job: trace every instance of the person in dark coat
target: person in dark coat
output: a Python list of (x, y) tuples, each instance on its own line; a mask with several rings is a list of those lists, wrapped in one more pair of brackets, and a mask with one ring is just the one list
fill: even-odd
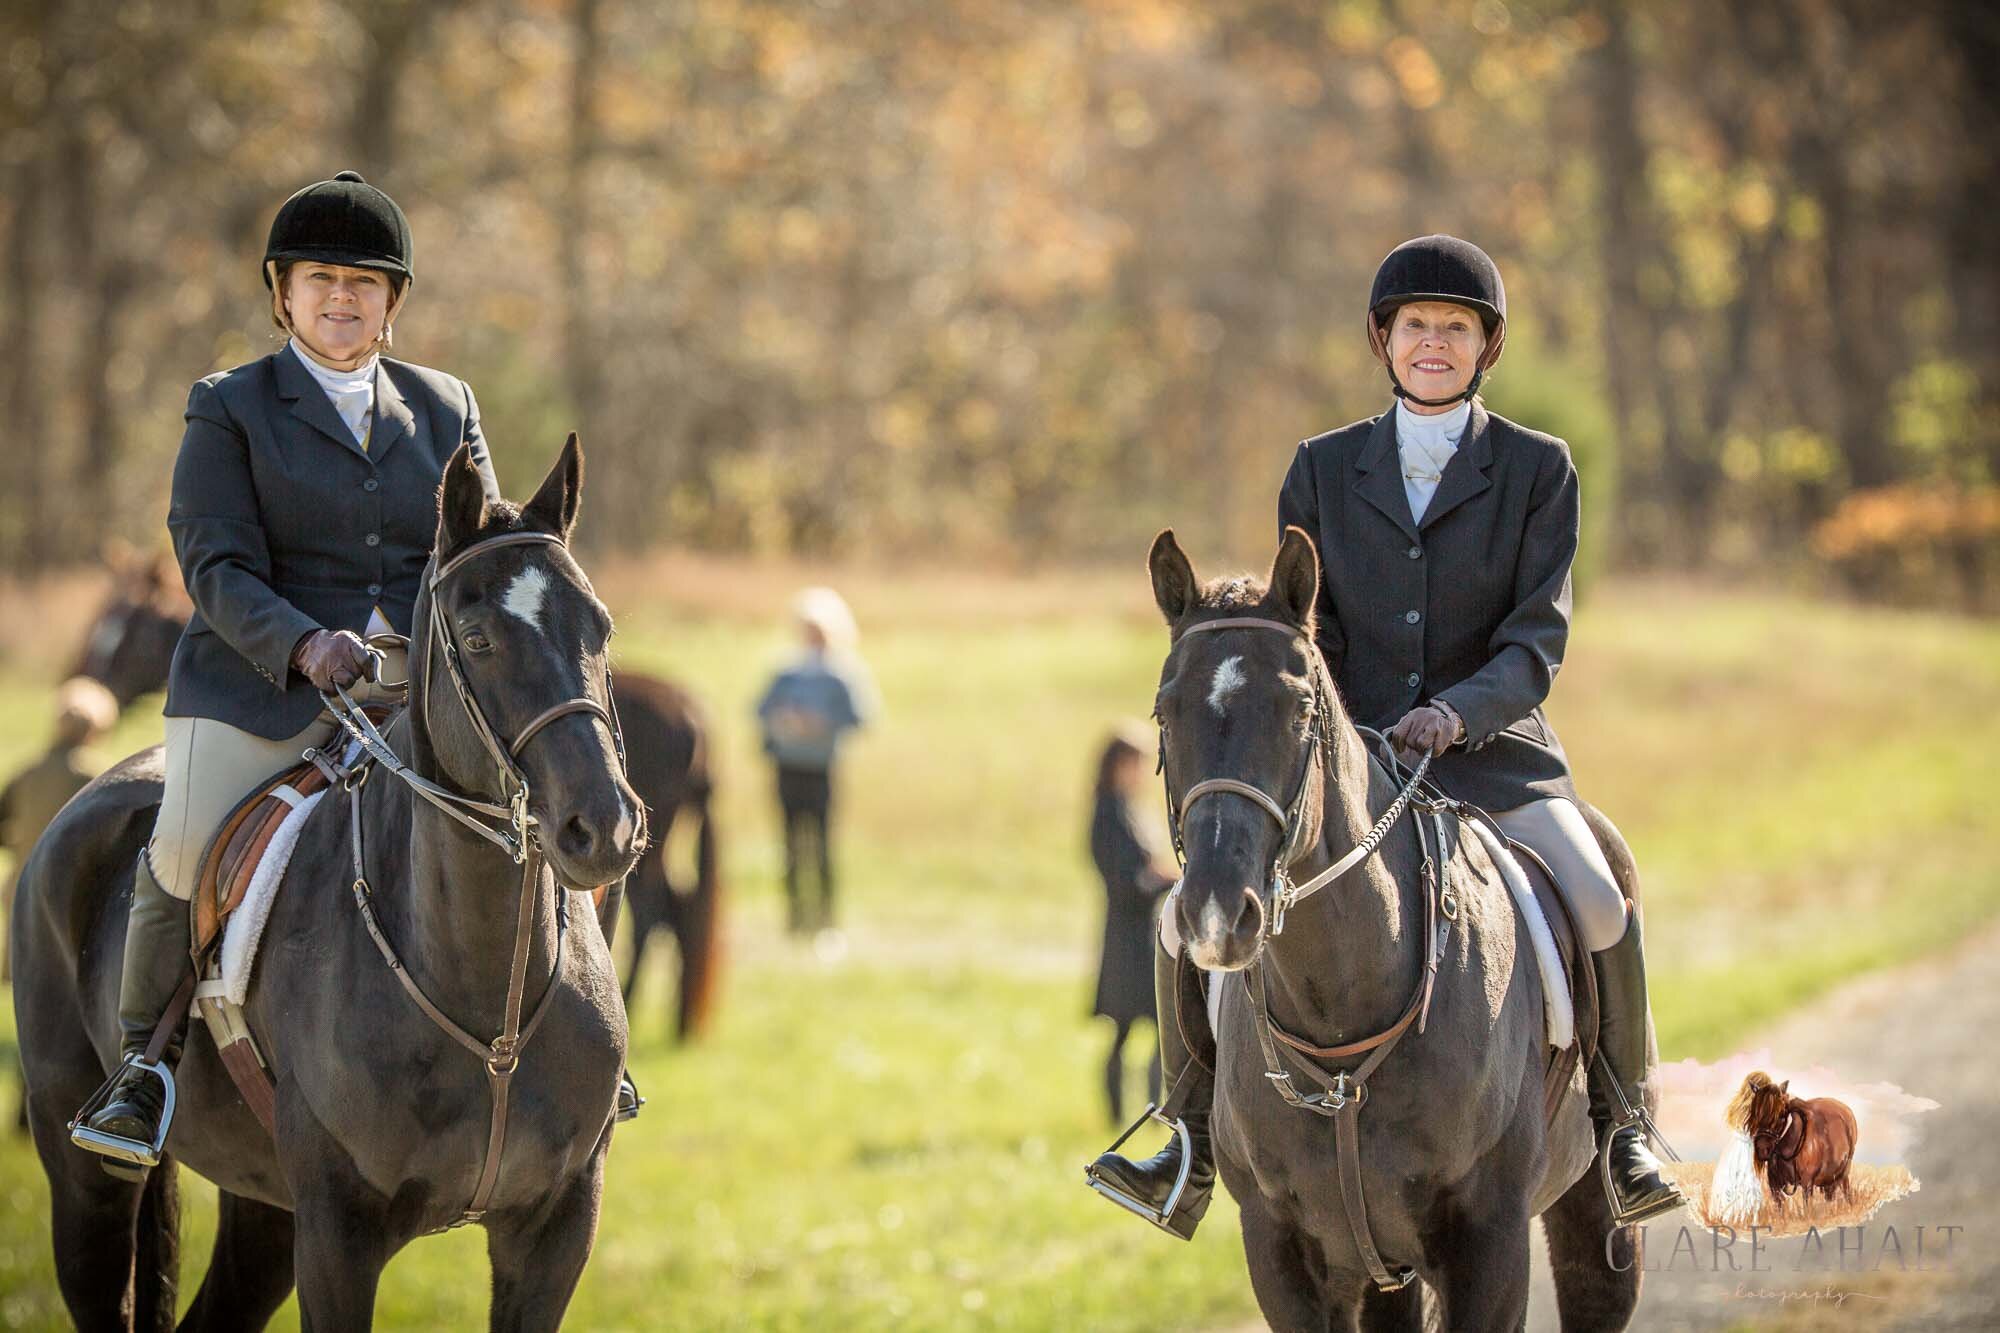
[[(195, 382), (173, 476), (168, 525), (182, 577), (196, 609), (173, 654), (165, 706), (165, 785), (157, 824), (136, 868), (119, 1000), (125, 1062), (89, 1128), (149, 1149), (163, 1114), (165, 1081), (134, 1066), (188, 966), (191, 898), (201, 854), (218, 823), (257, 780), (298, 762), (304, 748), (331, 743), (337, 728), (319, 698), (335, 684), (355, 687), (363, 701), (390, 697), (366, 678), (369, 659), (363, 635), (408, 636), (421, 573), (436, 539), (436, 493), (447, 461), (466, 444), (491, 499), (500, 499), (473, 395), (463, 380), (386, 356), (413, 279), (411, 230), (396, 202), (354, 172), (343, 172), (294, 193), (277, 211), (262, 264), (274, 322), (288, 339), (274, 354)], [(386, 681), (406, 678), (402, 649), (387, 637)], [(177, 1036), (162, 1063), (178, 1060)]]
[[(1601, 1005), (1600, 1053), (1589, 1072), (1591, 1112), (1610, 1163), (1618, 1225), (1633, 1224), (1681, 1204), (1648, 1145), (1640, 1085), (1647, 1066), (1649, 1018), (1640, 924), (1581, 813), (1565, 752), (1541, 707), (1563, 662), (1571, 614), (1571, 570), (1579, 539), (1579, 486), (1567, 444), (1488, 412), (1476, 392), (1505, 343), (1506, 299), (1498, 268), (1480, 248), (1455, 237), (1434, 234), (1399, 245), (1379, 266), (1365, 320), (1371, 349), (1387, 370), (1396, 401), (1389, 411), (1300, 443), (1278, 498), (1279, 528), (1299, 527), (1314, 541), (1323, 563), (1316, 614), (1318, 644), (1353, 720), (1384, 733), (1408, 758), (1432, 754), (1431, 776), (1450, 794), (1487, 808), (1510, 838), (1525, 844), (1551, 866), (1592, 955)], [(1136, 1197), (1164, 1202), (1182, 1164), (1178, 1136), (1161, 1155), (1136, 1164), (1107, 1153), (1097, 1165)], [(1183, 1118), (1195, 1149), (1194, 1179), (1213, 1178), (1207, 1135), (1208, 1082), (1194, 1078)], [(1169, 1079), (1188, 1063), (1175, 1031), (1162, 1030)], [(1155, 958), (1170, 986), (1173, 960), (1161, 949)]]
[[(1137, 736), (1121, 733), (1108, 740), (1098, 761), (1089, 839), (1090, 851), (1106, 892), (1106, 908), (1097, 985), (1091, 1014), (1111, 1018), (1115, 1027), (1103, 1074), (1111, 1120), (1123, 1122), (1123, 1048), (1135, 1022), (1157, 1023), (1151, 963), (1156, 906), (1176, 878), (1163, 870), (1139, 833), (1132, 804), (1146, 777), (1145, 755)], [(1160, 1066), (1156, 1056), (1148, 1069), (1149, 1096), (1157, 1102), (1160, 1088)]]

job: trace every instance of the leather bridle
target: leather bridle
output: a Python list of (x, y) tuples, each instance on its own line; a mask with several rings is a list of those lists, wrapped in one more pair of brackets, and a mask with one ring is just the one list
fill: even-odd
[[(561, 976), (568, 921), (568, 893), (558, 884), (555, 947), (548, 984), (525, 1023), (522, 1016), (536, 895), (545, 858), (539, 821), (529, 809), (530, 785), (518, 760), (530, 741), (551, 723), (570, 714), (587, 714), (606, 724), (622, 770), (626, 758), (615, 711), (586, 696), (564, 700), (538, 713), (508, 742), (503, 742), (464, 675), (459, 646), (439, 603), (438, 592), (444, 581), (474, 558), (505, 547), (532, 545), (567, 546), (559, 536), (540, 532), (513, 532), (476, 541), (439, 566), (434, 557), (425, 582), (429, 603), (428, 630), (421, 662), (414, 663), (410, 678), (424, 681), (423, 711), (429, 729), (431, 657), (436, 653), (472, 727), (498, 768), (502, 800), (497, 803), (455, 792), (412, 771), (399, 757), (345, 689), (337, 685), (325, 705), (363, 752), (353, 765), (342, 767), (314, 750), (306, 754), (349, 794), (354, 898), (369, 935), (394, 976), (421, 1011), (448, 1036), (482, 1060), (487, 1071), (492, 1109), (483, 1167), (468, 1208), (447, 1228), (481, 1220), (497, 1183), (507, 1127), (510, 1085), (522, 1051), (548, 1012)], [(372, 767), (379, 765), (409, 786), (416, 795), (508, 853), (523, 868), (514, 942), (501, 1031), (491, 1042), (481, 1041), (447, 1016), (417, 985), (383, 931), (366, 878), (360, 791)]]
[(1205, 796), (1227, 793), (1247, 798), (1277, 822), (1281, 835), (1267, 878), (1272, 887), (1272, 907), (1259, 943), (1281, 935), (1288, 909), (1343, 876), (1375, 851), (1407, 807), (1428, 770), (1432, 756), (1424, 755), (1392, 804), (1360, 843), (1325, 869), (1297, 884), (1290, 877), (1291, 867), (1310, 853), (1320, 834), (1310, 806), (1316, 785), (1323, 794), (1328, 752), (1332, 745), (1331, 729), (1336, 712), (1332, 677), (1316, 644), (1304, 630), (1286, 622), (1260, 617), (1226, 617), (1186, 626), (1175, 646), (1191, 634), (1248, 629), (1275, 631), (1299, 640), (1307, 655), (1312, 679), (1314, 716), (1291, 801), (1286, 805), (1253, 784), (1224, 776), (1196, 781), (1177, 800), (1166, 767), (1166, 727), (1161, 725), (1159, 767), (1166, 786), (1166, 798), (1177, 859), (1185, 866), (1185, 812)]

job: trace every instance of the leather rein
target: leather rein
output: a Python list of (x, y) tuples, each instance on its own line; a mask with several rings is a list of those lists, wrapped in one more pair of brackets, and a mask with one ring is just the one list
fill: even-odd
[[(511, 1082), (524, 1048), (548, 1012), (561, 976), (568, 923), (568, 892), (557, 884), (556, 944), (548, 982), (539, 1001), (523, 1022), (534, 900), (545, 859), (539, 822), (529, 810), (530, 786), (518, 760), (528, 743), (553, 721), (571, 714), (584, 713), (604, 723), (612, 734), (620, 763), (624, 762), (622, 737), (614, 711), (585, 696), (559, 702), (533, 717), (508, 743), (501, 740), (463, 674), (457, 643), (439, 606), (438, 590), (447, 578), (474, 558), (500, 548), (523, 545), (566, 545), (559, 536), (536, 532), (514, 532), (477, 541), (428, 574), (429, 614), (424, 659), (410, 675), (425, 682), (423, 705), (428, 725), (431, 654), (437, 651), (466, 716), (499, 770), (502, 800), (498, 803), (463, 795), (414, 773), (397, 755), (343, 687), (334, 686), (334, 697), (322, 696), (329, 710), (364, 753), (352, 766), (342, 768), (317, 751), (307, 755), (349, 794), (353, 897), (369, 935), (400, 986), (433, 1024), (485, 1064), (492, 1110), (482, 1170), (467, 1210), (443, 1229), (480, 1221), (497, 1184), (507, 1128)], [(515, 934), (501, 1031), (492, 1041), (482, 1041), (450, 1018), (415, 982), (382, 928), (366, 877), (360, 792), (372, 767), (378, 765), (406, 784), (417, 796), (508, 853), (522, 869)]]
[[(1248, 799), (1278, 823), (1282, 835), (1269, 872), (1273, 902), (1253, 961), (1241, 972), (1267, 1077), (1286, 1104), (1333, 1120), (1342, 1204), (1358, 1250), (1375, 1284), (1384, 1291), (1401, 1290), (1416, 1274), (1407, 1264), (1391, 1271), (1377, 1252), (1367, 1220), (1358, 1159), (1358, 1114), (1368, 1097), (1368, 1080), (1413, 1025), (1421, 1036), (1458, 904), (1444, 868), (1450, 854), (1444, 816), (1459, 813), (1454, 803), (1418, 794), (1432, 759), (1427, 753), (1379, 820), (1353, 849), (1301, 883), (1291, 881), (1291, 867), (1311, 852), (1318, 830), (1310, 823), (1308, 802), (1317, 777), (1324, 792), (1335, 704), (1330, 673), (1316, 644), (1299, 626), (1261, 617), (1227, 617), (1189, 625), (1181, 634), (1254, 629), (1279, 632), (1301, 641), (1311, 666), (1314, 696), (1313, 725), (1292, 800), (1287, 806), (1252, 784), (1224, 777), (1196, 781), (1177, 802), (1165, 770), (1165, 733), (1162, 727), (1160, 760), (1176, 854), (1185, 867), (1184, 828), (1187, 809), (1206, 796), (1231, 793)], [(1413, 800), (1419, 809), (1413, 820), (1420, 850), (1427, 950), (1409, 1002), (1394, 1024), (1366, 1038), (1334, 1046), (1318, 1046), (1288, 1032), (1271, 1016), (1262, 960), (1265, 942), (1282, 934), (1287, 910), (1347, 874), (1376, 851)], [(1292, 1063), (1322, 1091), (1309, 1094), (1299, 1091), (1284, 1057), (1289, 1051)], [(1328, 1074), (1318, 1063), (1365, 1057), (1355, 1069)], [(1424, 816), (1433, 824), (1427, 837)]]

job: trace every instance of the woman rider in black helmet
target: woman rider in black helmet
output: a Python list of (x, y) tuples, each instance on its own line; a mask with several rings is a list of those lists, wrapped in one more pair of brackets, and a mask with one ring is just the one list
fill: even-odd
[[(355, 686), (363, 700), (387, 696), (368, 680), (364, 634), (408, 635), (418, 584), (436, 536), (436, 492), (446, 464), (461, 444), (468, 446), (491, 499), (500, 498), (471, 389), (452, 375), (388, 358), (393, 324), (414, 277), (410, 226), (395, 201), (352, 171), (292, 194), (276, 213), (262, 264), (274, 321), (289, 338), (276, 353), (194, 384), (172, 484), (169, 529), (196, 613), (176, 648), (166, 697), (165, 784), (154, 832), (137, 864), (121, 979), (120, 1020), (125, 1058), (104, 1103), (85, 1125), (98, 1139), (118, 1140), (122, 1153), (80, 1137), (83, 1146), (143, 1161), (161, 1128), (166, 1080), (134, 1065), (188, 968), (191, 898), (204, 848), (221, 820), (256, 781), (295, 763), (305, 747), (331, 744), (338, 729), (319, 701), (334, 685)], [(620, 1115), (637, 1111), (628, 1080), (619, 1092)], [(406, 679), (397, 648), (382, 678)], [(181, 1050), (176, 1033), (161, 1062), (171, 1069)]]
[[(1570, 570), (1578, 544), (1578, 486), (1566, 444), (1486, 411), (1476, 391), (1501, 356), (1507, 301), (1497, 267), (1478, 246), (1434, 234), (1398, 245), (1377, 270), (1367, 310), (1369, 346), (1387, 370), (1396, 400), (1389, 412), (1301, 443), (1279, 497), (1280, 528), (1299, 526), (1313, 538), (1323, 561), (1316, 623), (1319, 644), (1354, 721), (1383, 731), (1404, 753), (1434, 755), (1431, 776), (1451, 794), (1488, 808), (1505, 832), (1551, 865), (1592, 956), (1601, 1004), (1599, 1057), (1589, 1071), (1590, 1108), (1611, 1168), (1614, 1216), (1624, 1226), (1678, 1206), (1681, 1196), (1659, 1173), (1638, 1109), (1648, 1053), (1648, 1007), (1640, 926), (1581, 812), (1564, 751), (1540, 709), (1565, 654), (1571, 603)], [(1174, 1213), (1163, 1212), (1184, 1163), (1179, 1135), (1158, 1155), (1136, 1163), (1107, 1152), (1089, 1168), (1093, 1180), (1151, 1209), (1162, 1227), (1186, 1239), (1205, 1210), (1215, 1181), (1208, 1120), (1213, 1085), (1175, 1022), (1159, 1024), (1170, 1094), (1164, 1112), (1185, 1124), (1194, 1159)], [(1156, 988), (1163, 1015), (1175, 1004), (1175, 958), (1156, 949)], [(1183, 1022), (1206, 1023), (1201, 1005), (1181, 1005)]]

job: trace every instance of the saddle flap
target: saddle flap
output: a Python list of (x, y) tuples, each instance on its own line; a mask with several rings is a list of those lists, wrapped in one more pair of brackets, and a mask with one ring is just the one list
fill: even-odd
[(241, 902), (266, 848), (284, 818), (306, 797), (329, 786), (326, 776), (308, 761), (263, 779), (223, 820), (202, 855), (193, 902), (194, 919), (193, 950), (198, 957), (215, 942), (227, 917)]

